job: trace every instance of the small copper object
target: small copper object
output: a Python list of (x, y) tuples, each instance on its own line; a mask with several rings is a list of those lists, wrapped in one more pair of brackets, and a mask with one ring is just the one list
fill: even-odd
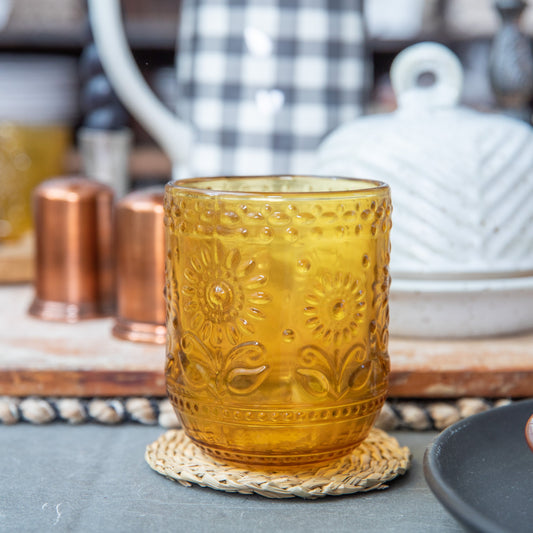
[(113, 190), (106, 185), (81, 177), (51, 179), (44, 182), (34, 190), (33, 202), (36, 242), (35, 298), (29, 310), (30, 314), (41, 319), (68, 322), (76, 322), (82, 319), (111, 315), (114, 311), (113, 203)]
[(526, 441), (531, 450), (533, 451), (533, 414), (532, 414), (526, 423), (525, 432)]
[(165, 325), (166, 309), (164, 296), (165, 278), (165, 245), (164, 228), (163, 189), (154, 187), (130, 193), (117, 204), (116, 215), (117, 257), (117, 316), (112, 335), (125, 340), (163, 344), (166, 339), (166, 329)]

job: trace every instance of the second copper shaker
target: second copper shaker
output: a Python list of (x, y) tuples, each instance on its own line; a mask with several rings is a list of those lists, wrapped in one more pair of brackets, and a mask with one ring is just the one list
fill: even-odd
[(154, 187), (130, 193), (117, 204), (116, 213), (117, 259), (117, 317), (113, 332), (114, 336), (131, 341), (148, 342), (161, 344), (165, 342), (166, 336), (165, 318), (166, 312), (164, 293), (165, 280), (164, 271), (165, 249), (163, 199), (163, 189)]
[(95, 181), (79, 177), (46, 180), (35, 189), (33, 195), (36, 244), (35, 298), (28, 313), (41, 319), (74, 322), (83, 319), (114, 314), (114, 276), (112, 216), (113, 208), (113, 192), (111, 188)]

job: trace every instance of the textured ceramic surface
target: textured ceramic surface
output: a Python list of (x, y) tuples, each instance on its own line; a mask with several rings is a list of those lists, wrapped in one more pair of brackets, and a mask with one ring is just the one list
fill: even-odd
[(533, 329), (533, 276), (502, 279), (456, 280), (409, 280), (393, 279), (391, 286), (391, 312), (390, 333), (413, 337), (440, 338), (454, 338), (483, 337), (523, 333)]
[[(457, 58), (444, 46), (423, 42), (406, 50), (397, 57), (390, 73), (400, 108), (392, 114), (366, 117), (342, 126), (324, 141), (319, 152), (319, 173), (386, 180), (390, 185), (394, 202), (391, 267), (392, 277), (421, 278), (509, 277), (533, 272), (533, 204), (528, 200), (533, 193), (533, 129), (525, 123), (495, 114), (484, 114), (456, 106), (462, 87), (462, 70)], [(436, 82), (431, 87), (418, 87), (419, 75), (432, 72)]]
[(224, 459), (253, 464), (300, 464), (327, 461), (347, 453), (366, 437), (386, 395), (389, 369), (388, 346), (389, 233), (391, 209), (388, 186), (374, 182), (286, 176), (282, 177), (188, 180), (167, 186), (165, 200), (167, 240), (167, 390), (189, 436), (206, 451)]

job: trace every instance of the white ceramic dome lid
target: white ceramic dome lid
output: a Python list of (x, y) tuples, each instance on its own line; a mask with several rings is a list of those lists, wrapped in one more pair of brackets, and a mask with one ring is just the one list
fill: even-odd
[[(404, 50), (393, 62), (391, 77), (400, 107), (394, 113), (360, 118), (339, 128), (326, 138), (319, 149), (317, 172), (321, 174), (354, 176), (381, 180), (390, 184), (394, 209), (393, 216), (391, 271), (396, 276), (407, 278), (452, 278), (503, 277), (529, 275), (533, 272), (533, 130), (528, 124), (500, 115), (481, 113), (457, 106), (462, 86), (462, 69), (456, 56), (444, 46), (433, 43), (422, 43)], [(432, 87), (419, 87), (418, 81), (421, 74), (430, 72), (436, 80)]]

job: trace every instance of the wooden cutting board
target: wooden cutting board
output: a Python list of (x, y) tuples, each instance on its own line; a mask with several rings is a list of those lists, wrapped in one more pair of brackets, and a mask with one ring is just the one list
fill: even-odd
[[(32, 287), (26, 286), (0, 286), (0, 395), (27, 396), (31, 395), (50, 396), (100, 397), (113, 396), (165, 396), (164, 371), (165, 347), (132, 343), (113, 338), (111, 334), (113, 319), (91, 320), (72, 325), (46, 322), (28, 316), (26, 312), (33, 296)], [(390, 344), (391, 366), (390, 397), (431, 398), (453, 398), (467, 396), (502, 397), (522, 397), (533, 396), (533, 334), (523, 336), (467, 341), (434, 341), (392, 338)]]

